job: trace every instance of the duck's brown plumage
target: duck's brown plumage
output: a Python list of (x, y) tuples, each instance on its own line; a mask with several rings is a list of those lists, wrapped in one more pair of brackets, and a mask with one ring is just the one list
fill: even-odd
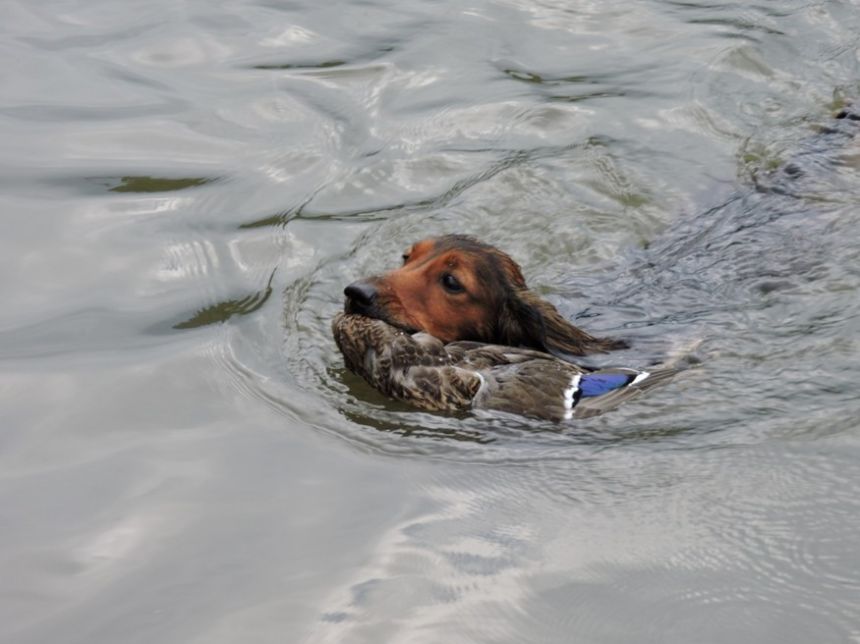
[[(673, 376), (676, 369), (658, 369), (642, 377), (643, 372), (627, 369), (610, 369), (594, 372), (535, 350), (468, 341), (457, 341), (446, 344), (425, 332), (410, 333), (380, 320), (354, 314), (339, 313), (335, 318), (332, 327), (336, 342), (344, 357), (346, 366), (384, 394), (426, 410), (439, 411), (459, 411), (481, 409), (504, 411), (526, 416), (556, 421), (599, 414)], [(575, 384), (584, 376), (589, 377), (597, 374), (623, 374), (643, 379), (597, 397), (575, 398)]]

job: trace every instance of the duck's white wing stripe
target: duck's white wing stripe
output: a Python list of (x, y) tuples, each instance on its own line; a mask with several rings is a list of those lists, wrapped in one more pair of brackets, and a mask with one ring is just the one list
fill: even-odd
[(644, 371), (640, 373), (630, 382), (630, 386), (638, 383), (642, 381), (650, 376), (650, 372)]
[(564, 415), (564, 419), (567, 420), (571, 419), (573, 414), (573, 409), (575, 402), (575, 395), (579, 388), (579, 383), (581, 378), (581, 374), (575, 374), (571, 379), (568, 387), (564, 391), (564, 407), (565, 411)]

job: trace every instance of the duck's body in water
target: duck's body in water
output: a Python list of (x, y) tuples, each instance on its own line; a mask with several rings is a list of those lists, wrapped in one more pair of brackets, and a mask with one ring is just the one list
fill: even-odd
[(604, 412), (670, 378), (678, 372), (678, 367), (665, 367), (647, 371), (621, 368), (590, 370), (535, 350), (467, 341), (458, 341), (446, 344), (424, 332), (411, 334), (380, 320), (360, 315), (339, 313), (333, 323), (333, 333), (348, 368), (384, 394), (426, 410), (455, 412), (479, 409), (503, 411), (530, 417), (558, 421), (595, 415)]

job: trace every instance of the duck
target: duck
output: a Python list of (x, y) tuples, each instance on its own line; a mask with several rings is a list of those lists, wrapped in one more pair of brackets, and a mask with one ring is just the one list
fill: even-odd
[(676, 367), (662, 367), (650, 371), (620, 367), (593, 369), (568, 362), (547, 353), (531, 349), (469, 341), (444, 343), (426, 332), (411, 333), (380, 320), (361, 315), (339, 312), (332, 322), (333, 335), (348, 370), (361, 377), (373, 387), (387, 396), (421, 410), (439, 412), (470, 412), (476, 410), (504, 412), (530, 418), (558, 422), (595, 416), (611, 410), (628, 400), (670, 380), (681, 370)]

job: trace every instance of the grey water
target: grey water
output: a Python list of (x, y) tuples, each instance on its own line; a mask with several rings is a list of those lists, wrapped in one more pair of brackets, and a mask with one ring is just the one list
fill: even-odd
[[(860, 97), (860, 5), (837, 1), (728, 3), (657, 0), (253, 1), (6, 1), (0, 35), (0, 641), (18, 644), (335, 642), (860, 643), (860, 139), (823, 133), (846, 98)], [(606, 359), (641, 367), (697, 342), (701, 364), (670, 385), (605, 416), (560, 426), (489, 414), (461, 417), (418, 412), (384, 399), (344, 370), (328, 331), (345, 283), (397, 265), (402, 249), (422, 237), (451, 232), (474, 234), (519, 260), (530, 284), (586, 330), (628, 338), (632, 348)]]

